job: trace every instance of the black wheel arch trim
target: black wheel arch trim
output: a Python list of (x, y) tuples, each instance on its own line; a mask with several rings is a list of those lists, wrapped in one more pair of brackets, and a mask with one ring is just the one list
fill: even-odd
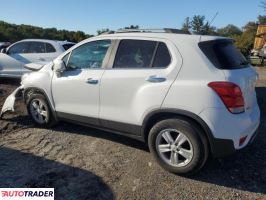
[(163, 114), (171, 114), (176, 115), (181, 117), (185, 117), (194, 121), (200, 126), (206, 135), (210, 149), (210, 151), (214, 157), (223, 157), (231, 154), (235, 152), (234, 144), (232, 140), (228, 139), (219, 139), (214, 137), (209, 127), (203, 119), (202, 119), (197, 115), (191, 112), (185, 110), (165, 108), (166, 109), (161, 109), (155, 110), (146, 115), (146, 116), (143, 121), (141, 132), (142, 137), (143, 137), (145, 141), (147, 137), (147, 129), (149, 121), (153, 116)]
[(25, 94), (29, 91), (32, 90), (39, 91), (39, 93), (43, 94), (45, 97), (49, 105), (53, 115), (56, 120), (57, 120), (57, 116), (53, 106), (50, 101), (49, 97), (48, 96), (44, 90), (37, 87), (26, 87), (28, 88), (24, 88), (23, 93), (23, 97), (25, 104), (26, 102), (26, 98)]

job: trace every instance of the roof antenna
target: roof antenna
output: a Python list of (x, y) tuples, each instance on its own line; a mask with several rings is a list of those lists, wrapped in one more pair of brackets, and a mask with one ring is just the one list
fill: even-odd
[(212, 19), (209, 24), (210, 25), (213, 23), (217, 16), (218, 16), (219, 13), (218, 10)]

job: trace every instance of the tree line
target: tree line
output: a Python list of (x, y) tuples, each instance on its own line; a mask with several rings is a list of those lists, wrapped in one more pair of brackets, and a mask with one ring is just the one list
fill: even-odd
[(93, 36), (91, 35), (85, 34), (84, 32), (80, 31), (76, 31), (58, 30), (55, 28), (43, 28), (34, 26), (26, 25), (19, 25), (7, 23), (3, 21), (0, 21), (0, 41), (5, 41), (12, 42), (12, 43), (23, 39), (36, 38), (41, 39), (45, 39), (60, 40), (64, 41), (65, 40), (74, 42), (78, 42), (84, 40), (84, 39)]

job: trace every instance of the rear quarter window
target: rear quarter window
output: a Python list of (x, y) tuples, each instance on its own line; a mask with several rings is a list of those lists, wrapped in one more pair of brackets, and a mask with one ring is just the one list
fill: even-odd
[(67, 50), (76, 44), (69, 43), (67, 44), (62, 45), (64, 49), (65, 50)]
[(237, 48), (233, 45), (233, 41), (231, 40), (213, 40), (211, 41), (207, 41), (201, 42), (200, 41), (199, 46), (202, 51), (206, 56), (213, 64), (216, 67), (220, 69), (228, 69), (226, 70), (235, 69), (239, 69), (248, 67), (249, 65), (248, 61), (246, 59)]
[(51, 44), (47, 43), (45, 43), (46, 47), (46, 53), (52, 53), (56, 52), (56, 50)]
[(160, 42), (158, 45), (157, 52), (156, 52), (153, 64), (153, 68), (166, 68), (171, 62), (171, 57), (167, 47), (165, 43)]

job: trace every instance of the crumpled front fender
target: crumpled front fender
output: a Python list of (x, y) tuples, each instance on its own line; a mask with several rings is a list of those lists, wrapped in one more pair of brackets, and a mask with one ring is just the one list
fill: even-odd
[(7, 111), (11, 111), (14, 112), (14, 106), (16, 98), (16, 96), (22, 89), (23, 91), (23, 86), (21, 86), (19, 87), (8, 96), (5, 101), (0, 114), (0, 118), (2, 118), (3, 114), (7, 112)]

